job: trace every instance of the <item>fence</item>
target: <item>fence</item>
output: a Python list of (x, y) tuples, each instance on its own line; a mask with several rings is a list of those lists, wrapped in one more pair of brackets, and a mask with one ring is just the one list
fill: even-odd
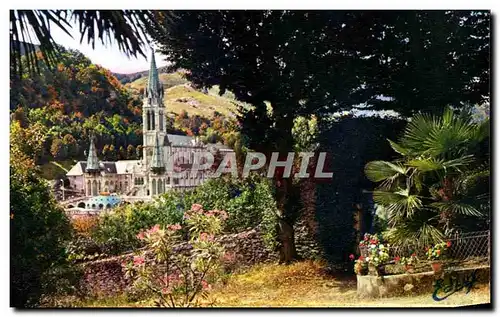
[[(472, 259), (479, 259), (482, 261), (489, 263), (490, 261), (490, 230), (484, 230), (486, 231), (481, 231), (462, 233), (458, 233), (450, 236), (445, 240), (451, 242), (451, 246), (448, 250), (448, 255), (451, 261), (466, 261)], [(426, 258), (426, 254), (425, 247), (419, 246), (410, 246), (403, 248), (391, 248), (390, 251), (391, 256), (408, 256), (413, 253), (416, 253), (417, 257), (424, 259)], [(361, 254), (365, 256), (367, 255), (367, 250), (360, 248)]]

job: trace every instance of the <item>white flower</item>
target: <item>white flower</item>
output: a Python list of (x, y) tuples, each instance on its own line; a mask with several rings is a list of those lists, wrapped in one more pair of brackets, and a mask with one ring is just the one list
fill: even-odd
[(379, 255), (381, 255), (382, 257), (383, 253), (382, 251), (381, 251), (379, 251)]
[(365, 261), (366, 260), (367, 263), (370, 259), (369, 257), (366, 257)]
[(384, 245), (382, 244), (380, 244), (379, 247), (380, 249), (384, 249)]
[(377, 246), (373, 244), (369, 246), (372, 248), (372, 249), (376, 247)]

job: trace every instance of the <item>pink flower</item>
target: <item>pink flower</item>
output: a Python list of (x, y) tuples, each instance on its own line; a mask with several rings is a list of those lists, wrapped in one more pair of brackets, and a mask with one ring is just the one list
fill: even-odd
[(222, 219), (224, 220), (228, 219), (229, 216), (228, 215), (226, 211), (222, 210), (218, 212), (220, 213), (218, 214), (220, 214)]
[(351, 261), (354, 260), (355, 257), (354, 254), (350, 254), (349, 257), (349, 258)]
[(152, 233), (157, 232), (160, 228), (160, 226), (161, 225), (157, 224), (154, 226), (149, 230), (151, 234)]
[(172, 225), (168, 225), (167, 228), (172, 231), (176, 231), (181, 229), (182, 228), (179, 224), (176, 224)]
[(144, 238), (144, 231), (143, 233), (142, 231), (138, 233), (136, 237), (140, 240), (143, 240)]
[(139, 256), (134, 256), (133, 261), (134, 265), (141, 265), (145, 263), (145, 259), (143, 257)]
[(206, 233), (205, 234), (204, 232), (200, 234), (200, 240), (203, 241), (213, 241), (214, 239), (214, 235), (210, 235)]
[(195, 212), (199, 212), (202, 211), (203, 208), (202, 205), (198, 204), (193, 204), (191, 208), (191, 210)]
[(451, 247), (451, 241), (448, 241), (446, 245), (447, 245), (448, 248)]
[(166, 288), (162, 288), (161, 292), (164, 294), (168, 294), (171, 293), (172, 289), (171, 287), (164, 287)]

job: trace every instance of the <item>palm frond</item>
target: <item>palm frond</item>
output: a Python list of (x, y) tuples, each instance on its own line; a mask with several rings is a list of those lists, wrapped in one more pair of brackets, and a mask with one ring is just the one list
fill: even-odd
[(455, 201), (447, 201), (443, 202), (434, 202), (429, 205), (433, 207), (442, 212), (449, 212), (466, 216), (481, 217), (484, 215), (481, 212), (471, 205), (457, 202)]
[(20, 75), (24, 72), (20, 57), (26, 54), (26, 65), (30, 73), (39, 73), (35, 44), (38, 42), (42, 58), (50, 69), (57, 60), (57, 46), (51, 34), (51, 27), (55, 26), (71, 36), (71, 23), (72, 19), (78, 24), (81, 35), (80, 42), (86, 38), (87, 42), (94, 47), (97, 39), (104, 44), (114, 41), (122, 52), (129, 56), (145, 55), (144, 50), (146, 43), (146, 35), (148, 31), (157, 28), (158, 20), (164, 20), (168, 14), (161, 12), (146, 10), (23, 10), (11, 10), (10, 17), (10, 42), (11, 62), (14, 75)]
[(365, 164), (365, 174), (367, 178), (374, 182), (379, 182), (385, 180), (394, 180), (396, 177), (401, 176), (406, 174), (407, 170), (402, 164), (397, 163), (395, 164), (390, 162), (384, 161), (373, 161)]
[(389, 139), (387, 139), (390, 144), (391, 148), (396, 152), (402, 155), (407, 155), (411, 152), (410, 149), (408, 149), (394, 142)]
[(408, 190), (401, 190), (397, 192), (385, 191), (380, 191), (378, 190), (373, 192), (373, 198), (376, 203), (384, 206), (386, 210), (389, 214), (390, 222), (393, 222), (398, 220), (404, 218), (412, 217), (422, 206), (422, 201), (418, 196), (409, 194)]
[(439, 229), (432, 225), (425, 222), (422, 222), (418, 221), (409, 221), (402, 223), (396, 227), (391, 228), (385, 235), (385, 236), (392, 245), (397, 248), (410, 248), (419, 249), (436, 243), (443, 242), (445, 238), (444, 234)]

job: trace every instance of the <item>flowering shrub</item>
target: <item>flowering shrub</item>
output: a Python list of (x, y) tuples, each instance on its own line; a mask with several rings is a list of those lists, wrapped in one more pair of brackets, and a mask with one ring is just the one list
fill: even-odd
[(451, 247), (451, 242), (449, 241), (445, 242), (439, 243), (430, 248), (426, 248), (426, 253), (429, 260), (437, 260), (441, 259), (445, 257), (448, 249), (449, 248)]
[(367, 263), (376, 267), (386, 264), (389, 260), (389, 248), (388, 250), (389, 245), (384, 245), (381, 240), (376, 234), (372, 235), (366, 232), (363, 239), (359, 244), (361, 248), (366, 248), (367, 257), (364, 259)]
[[(356, 260), (355, 261), (354, 268), (354, 272), (358, 275), (366, 275), (368, 271), (368, 262), (367, 262), (365, 257), (361, 256)], [(349, 258), (352, 260), (354, 259), (354, 255), (352, 253)]]
[(380, 244), (375, 245), (375, 244), (370, 245), (369, 254), (371, 255), (365, 259), (369, 262), (368, 263), (376, 267), (386, 264), (389, 260), (389, 253), (388, 246), (383, 246), (385, 245), (380, 243)]
[(372, 235), (368, 233), (365, 233), (362, 241), (360, 241), (359, 246), (364, 247), (368, 247), (371, 245), (378, 245), (380, 242), (380, 240), (377, 234)]
[[(193, 204), (190, 210), (184, 214), (185, 223), (190, 235), (189, 242), (184, 249), (180, 244), (181, 238), (179, 232), (182, 228), (180, 224), (169, 225), (164, 228), (156, 225), (148, 230), (138, 232), (137, 238), (144, 241), (154, 255), (154, 266), (146, 260), (146, 250), (142, 255), (134, 257), (133, 261), (124, 265), (128, 276), (134, 279), (134, 286), (141, 290), (146, 290), (157, 296), (156, 305), (166, 307), (185, 307), (200, 306), (199, 297), (208, 299), (208, 291), (212, 288), (211, 283), (216, 282), (221, 273), (221, 266), (224, 256), (224, 248), (215, 239), (216, 235), (221, 234), (223, 222), (229, 217), (225, 211), (218, 210), (204, 211), (202, 206), (198, 204)], [(164, 270), (158, 268), (163, 266)]]

